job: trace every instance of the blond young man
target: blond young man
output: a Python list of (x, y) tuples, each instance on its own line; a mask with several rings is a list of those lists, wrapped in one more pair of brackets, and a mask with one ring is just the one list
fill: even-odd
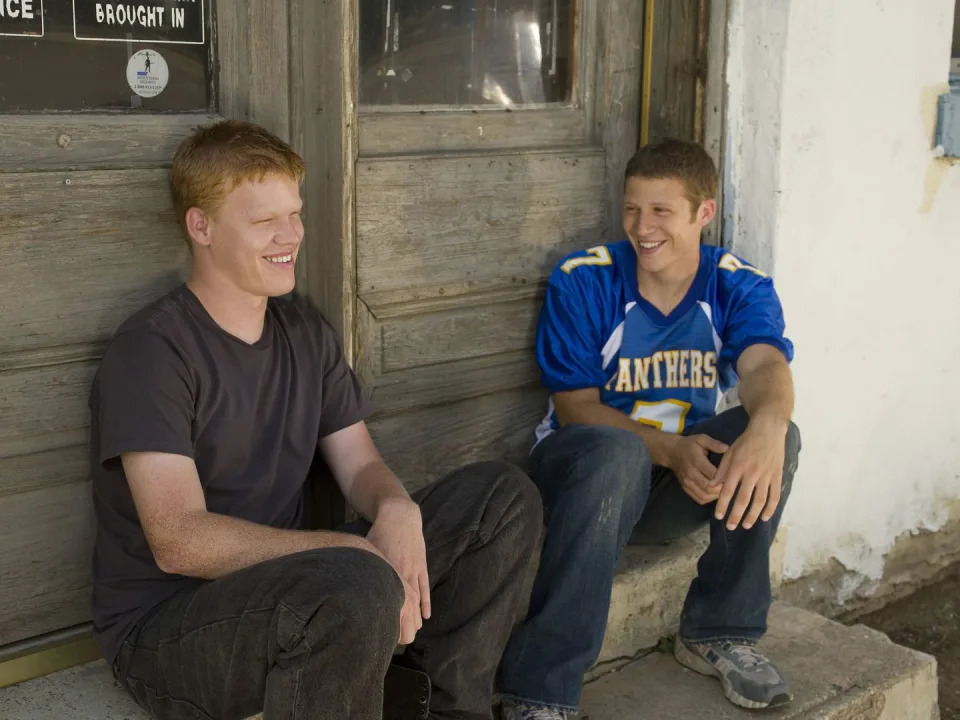
[[(91, 392), (93, 489), (97, 521), (93, 602), (95, 634), (120, 683), (156, 718), (243, 718), (263, 710), (266, 720), (371, 720), (382, 717), (384, 676), (398, 643), (405, 645), (406, 662), (428, 673), (433, 683), (432, 718), (489, 718), (494, 673), (520, 599), (523, 579), (543, 515), (536, 489), (519, 470), (498, 461), (468, 466), (410, 497), (379, 456), (363, 421), (371, 409), (327, 322), (308, 305), (280, 298), (294, 289), (294, 267), (303, 238), (299, 184), (305, 174), (302, 159), (282, 141), (253, 124), (227, 121), (196, 131), (175, 153), (171, 183), (175, 209), (191, 248), (194, 265), (188, 282), (125, 321), (106, 351)], [(335, 532), (300, 530), (305, 479), (317, 446), (345, 496), (363, 520)]]
[[(676, 659), (694, 670), (721, 678), (727, 699), (746, 708), (776, 707), (791, 700), (789, 687), (775, 666), (754, 648), (765, 631), (770, 599), (769, 552), (797, 465), (799, 434), (792, 422), (793, 390), (789, 365), (794, 349), (785, 336), (781, 307), (769, 276), (722, 249), (700, 245), (700, 233), (716, 214), (717, 172), (705, 150), (692, 143), (668, 141), (641, 148), (627, 166), (624, 195), (624, 240), (570, 255), (557, 266), (550, 278), (538, 329), (537, 354), (544, 382), (553, 393), (547, 416), (538, 429), (529, 467), (547, 509), (547, 530), (528, 617), (507, 646), (501, 680), (505, 720), (562, 720), (577, 712), (584, 672), (597, 660), (604, 635), (616, 563), (628, 541), (655, 543), (669, 541), (709, 524), (712, 537), (685, 600), (676, 646)], [(737, 383), (742, 407), (715, 414), (722, 392)]]

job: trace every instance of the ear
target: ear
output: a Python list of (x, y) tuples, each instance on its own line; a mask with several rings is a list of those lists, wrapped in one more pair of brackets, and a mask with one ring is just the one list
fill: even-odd
[(717, 204), (716, 200), (711, 198), (703, 201), (700, 206), (697, 213), (697, 221), (701, 228), (705, 227), (715, 217), (717, 210)]
[(208, 247), (211, 243), (211, 220), (207, 213), (196, 207), (192, 207), (187, 210), (185, 217), (185, 224), (187, 233), (193, 242), (201, 246)]

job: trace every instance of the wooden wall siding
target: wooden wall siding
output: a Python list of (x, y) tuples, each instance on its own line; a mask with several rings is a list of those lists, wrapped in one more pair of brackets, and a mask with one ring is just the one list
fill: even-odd
[(286, 140), (290, 137), (290, 74), (288, 0), (217, 0), (215, 43), (218, 57), (219, 83), (219, 107), (224, 117), (249, 120), (260, 124)]
[(380, 323), (381, 342), (384, 372), (492, 355), (530, 348), (534, 334), (538, 307), (537, 296), (533, 293), (519, 300), (488, 305), (477, 305), (467, 302), (459, 309), (389, 318)]
[(43, 362), (36, 350), (85, 343), (105, 343), (124, 319), (150, 299), (158, 297), (183, 279), (190, 256), (173, 216), (167, 181), (168, 170), (145, 170), (0, 174), (0, 251), (6, 260), (0, 267), (0, 366), (9, 366), (16, 361), (11, 353), (30, 351), (34, 358), (28, 363)]
[[(97, 366), (96, 362), (62, 364), (21, 370), (11, 370), (0, 373), (0, 415), (3, 419), (0, 429), (0, 458), (86, 443), (88, 422), (87, 398), (91, 382)], [(0, 477), (0, 488), (4, 479)]]
[[(355, 370), (373, 398), (376, 418), (418, 408), (430, 407), (491, 393), (535, 384), (538, 374), (532, 351), (536, 316), (542, 301), (542, 287), (473, 295), (466, 298), (452, 298), (438, 301), (389, 306), (372, 310), (362, 301), (358, 301), (357, 348)], [(442, 326), (452, 318), (457, 325), (467, 318), (481, 318), (493, 338), (475, 344), (468, 320), (465, 339), (460, 324), (458, 339), (444, 334), (430, 335), (424, 332), (428, 326)], [(404, 323), (409, 323), (426, 344), (439, 342), (440, 346), (419, 355), (417, 346), (403, 335)], [(499, 326), (482, 318), (492, 308), (491, 315), (507, 322), (518, 320), (516, 329), (506, 329), (505, 338), (497, 337)], [(407, 365), (397, 362), (395, 355), (406, 355)]]
[(610, 240), (620, 236), (622, 224), (623, 174), (628, 161), (635, 151), (638, 145), (644, 3), (637, 0), (603, 0), (597, 14), (597, 41), (598, 47), (594, 121), (596, 139), (603, 147), (605, 156), (607, 191), (605, 197), (611, 234)]
[(707, 17), (701, 17), (700, 28), (706, 27), (706, 50), (707, 76), (704, 90), (703, 141), (704, 146), (721, 172), (721, 182), (718, 189), (718, 206), (717, 217), (703, 232), (703, 243), (713, 245), (722, 245), (723, 192), (722, 171), (725, 164), (724, 154), (726, 93), (726, 63), (728, 0), (705, 0), (707, 7), (705, 12)]
[(702, 141), (703, 98), (706, 80), (706, 26), (707, 0), (662, 0), (655, 5), (653, 63), (651, 82), (649, 141), (653, 142), (666, 137), (674, 137)]
[(0, 645), (85, 622), (89, 619), (90, 585), (90, 566), (94, 529), (89, 484), (82, 482), (13, 495), (0, 495)]
[(395, 154), (403, 155), (424, 151), (461, 153), (467, 150), (496, 150), (566, 146), (582, 146), (588, 131), (587, 117), (580, 109), (571, 107), (551, 107), (543, 109), (501, 111), (383, 112), (365, 112), (359, 116), (360, 156), (367, 157)]
[(355, 272), (354, 179), (358, 132), (356, 119), (357, 3), (353, 0), (289, 0), (291, 84), (299, 90), (290, 95), (291, 141), (307, 161), (308, 170), (303, 187), (306, 238), (297, 265), (297, 290), (313, 299), (343, 338), (347, 357), (351, 359), (354, 345)]
[(408, 489), (414, 490), (431, 482), (459, 466), (476, 460), (502, 458), (523, 465), (533, 441), (535, 427), (546, 413), (548, 394), (540, 388), (528, 387), (521, 390), (493, 393), (440, 406), (421, 409), (372, 420), (369, 427), (379, 449)]
[[(199, 114), (140, 116), (133, 122), (127, 115), (52, 115), (4, 116), (0, 125), (0, 171), (61, 170), (121, 167), (128, 168), (151, 167), (168, 164), (179, 142), (196, 127), (216, 121), (219, 116)], [(65, 143), (61, 148), (58, 139)]]
[(372, 395), (375, 406), (375, 419), (417, 408), (431, 407), (447, 403), (520, 388), (537, 385), (538, 370), (533, 354), (529, 349), (492, 356), (465, 359), (445, 364), (439, 367), (431, 366), (389, 373), (376, 377), (372, 387)]
[(437, 297), (542, 280), (565, 252), (607, 240), (604, 153), (596, 148), (575, 150), (359, 160), (357, 172), (357, 270), (359, 295), (373, 305), (430, 297)]
[[(85, 436), (82, 444), (67, 446), (25, 454), (0, 457), (0, 506), (4, 501), (4, 496), (86, 480), (89, 473), (89, 447)], [(4, 550), (0, 548), (0, 564)]]
[[(0, 646), (88, 621), (89, 617), (89, 578), (93, 525), (88, 479), (88, 393), (103, 346), (124, 319), (183, 280), (190, 255), (173, 218), (166, 169), (152, 169), (0, 172), (0, 249), (6, 260), (0, 268), (0, 469)], [(126, 141), (108, 142), (104, 127), (91, 134), (92, 148), (77, 148), (85, 164), (95, 166), (94, 148), (102, 147), (108, 154), (103, 164), (122, 164), (119, 153)], [(144, 149), (130, 151), (131, 165), (170, 163), (158, 154), (180, 139), (171, 135)], [(41, 153), (38, 168), (53, 160)], [(192, 121), (176, 132), (187, 133)], [(78, 115), (64, 120), (79, 122)]]

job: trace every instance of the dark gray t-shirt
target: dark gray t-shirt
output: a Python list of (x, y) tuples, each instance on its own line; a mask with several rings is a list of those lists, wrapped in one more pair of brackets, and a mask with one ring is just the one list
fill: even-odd
[(93, 563), (93, 599), (94, 633), (107, 659), (112, 662), (125, 636), (145, 613), (180, 590), (203, 581), (162, 572), (156, 564), (141, 527), (120, 460), (121, 453), (152, 451), (189, 456), (195, 461), (209, 511), (279, 528), (296, 528), (301, 522), (304, 485), (318, 439), (363, 420), (371, 408), (341, 351), (335, 332), (316, 310), (291, 300), (269, 299), (262, 338), (251, 346), (219, 328), (190, 289), (182, 286), (125, 321), (107, 348), (91, 390), (91, 465), (97, 529)]

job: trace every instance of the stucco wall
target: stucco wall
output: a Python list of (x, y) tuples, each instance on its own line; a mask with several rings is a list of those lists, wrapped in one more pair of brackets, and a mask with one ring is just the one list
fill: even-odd
[(775, 0), (765, 3), (735, 0), (730, 18), (728, 73), (729, 82), (726, 190), (726, 239), (736, 252), (773, 271), (797, 350), (794, 368), (798, 396), (796, 414), (804, 444), (795, 492), (785, 518), (786, 544), (785, 576), (792, 579), (825, 566), (832, 556), (851, 572), (845, 593), (882, 574), (885, 555), (902, 533), (942, 527), (960, 495), (960, 164), (934, 159), (931, 149), (937, 95), (946, 89), (955, 0)]

